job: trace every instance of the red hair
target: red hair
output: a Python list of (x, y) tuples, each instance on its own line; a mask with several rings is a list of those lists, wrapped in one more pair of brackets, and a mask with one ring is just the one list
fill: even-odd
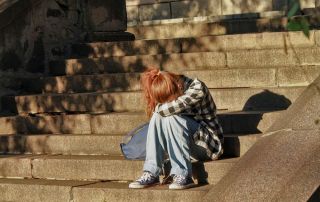
[(147, 103), (146, 110), (148, 117), (151, 117), (156, 105), (159, 103), (169, 102), (174, 100), (182, 94), (181, 83), (182, 85), (181, 75), (177, 75), (170, 72), (162, 71), (156, 68), (149, 68), (141, 75), (141, 84), (145, 99)]

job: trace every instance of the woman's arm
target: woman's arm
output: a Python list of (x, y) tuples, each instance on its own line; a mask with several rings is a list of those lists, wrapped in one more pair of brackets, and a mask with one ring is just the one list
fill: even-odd
[(194, 79), (187, 90), (185, 91), (183, 95), (179, 97), (175, 100), (167, 103), (159, 104), (155, 107), (155, 112), (159, 113), (162, 116), (168, 116), (179, 113), (186, 109), (190, 108), (202, 100), (204, 96), (204, 92), (202, 83), (198, 79)]

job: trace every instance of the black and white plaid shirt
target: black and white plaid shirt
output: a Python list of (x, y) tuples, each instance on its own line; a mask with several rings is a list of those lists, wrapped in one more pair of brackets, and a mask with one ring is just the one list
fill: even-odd
[(208, 157), (213, 160), (217, 159), (223, 152), (222, 144), (224, 139), (223, 136), (223, 131), (221, 125), (220, 125), (216, 115), (216, 106), (212, 97), (208, 89), (204, 83), (196, 78), (193, 80), (187, 77), (183, 76), (184, 82), (184, 94), (173, 101), (167, 103), (159, 104), (156, 107), (155, 112), (157, 112), (162, 116), (168, 116), (176, 114), (180, 114), (192, 116), (197, 122), (201, 125), (198, 130), (193, 136), (194, 142), (198, 145), (205, 148), (207, 152)]

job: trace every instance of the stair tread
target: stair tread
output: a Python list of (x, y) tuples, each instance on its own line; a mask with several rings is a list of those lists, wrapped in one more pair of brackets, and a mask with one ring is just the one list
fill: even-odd
[[(131, 91), (111, 92), (85, 92), (65, 93), (39, 93), (35, 94), (19, 95), (14, 96), (14, 97), (19, 98), (37, 96), (37, 97), (54, 96), (61, 96), (61, 97), (81, 95), (100, 95), (107, 94), (114, 95), (133, 94), (140, 94), (143, 92), (140, 90), (138, 91)], [(298, 86), (278, 87), (274, 86), (266, 87), (268, 86), (264, 87), (250, 87), (230, 88), (218, 88), (212, 89), (213, 88), (208, 89), (214, 92), (232, 91), (236, 91), (247, 90), (249, 89), (254, 90), (268, 90), (287, 89), (303, 89), (307, 86)]]
[[(67, 180), (63, 180), (41, 179), (16, 179), (0, 178), (0, 184), (4, 184), (31, 185), (35, 185), (56, 186), (81, 186), (81, 188), (88, 188), (93, 189), (91, 188), (100, 189), (129, 189), (128, 186), (129, 182), (121, 181), (100, 182), (94, 181), (87, 181)], [(206, 191), (210, 189), (212, 185), (202, 185), (204, 186), (195, 187), (187, 190), (190, 191)], [(160, 185), (162, 186), (157, 186), (149, 187), (148, 190), (163, 190), (165, 189), (169, 191), (167, 185)]]
[[(118, 155), (59, 155), (41, 154), (37, 155), (33, 154), (16, 154), (14, 155), (0, 155), (0, 162), (1, 160), (10, 159), (22, 159), (43, 160), (71, 160), (96, 161), (94, 160), (101, 161), (125, 161), (135, 163), (139, 162), (143, 162), (143, 160), (126, 160), (124, 156)], [(205, 162), (204, 164), (208, 164), (225, 163), (234, 163), (238, 161), (240, 157), (234, 157), (230, 158), (224, 158), (214, 161)]]

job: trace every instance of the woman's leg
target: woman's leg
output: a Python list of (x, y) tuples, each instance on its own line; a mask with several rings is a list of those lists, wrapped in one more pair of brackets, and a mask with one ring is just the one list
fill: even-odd
[(167, 149), (167, 147), (164, 133), (163, 128), (163, 122), (162, 118), (164, 118), (159, 115), (160, 114), (154, 113), (150, 121), (148, 130), (146, 146), (146, 157), (143, 170), (151, 173), (155, 176), (159, 176), (162, 170), (162, 165), (164, 158), (164, 153)]

